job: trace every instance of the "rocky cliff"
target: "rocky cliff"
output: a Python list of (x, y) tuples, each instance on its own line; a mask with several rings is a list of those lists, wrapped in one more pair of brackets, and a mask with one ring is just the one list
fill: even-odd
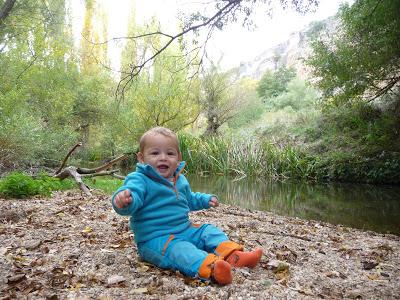
[(310, 68), (304, 63), (304, 59), (311, 53), (310, 43), (311, 39), (318, 35), (324, 34), (328, 35), (333, 33), (338, 23), (336, 18), (332, 17), (325, 20), (311, 23), (301, 31), (293, 32), (286, 41), (264, 51), (252, 60), (241, 64), (239, 68), (241, 76), (248, 76), (256, 79), (260, 79), (266, 70), (274, 70), (280, 66), (292, 67), (296, 69), (299, 77), (306, 78), (310, 75)]

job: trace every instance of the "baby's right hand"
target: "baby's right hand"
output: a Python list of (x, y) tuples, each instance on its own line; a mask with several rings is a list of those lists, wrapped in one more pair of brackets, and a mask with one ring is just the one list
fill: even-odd
[(120, 192), (115, 196), (114, 200), (115, 206), (120, 209), (124, 208), (132, 202), (132, 199), (131, 194), (129, 190), (125, 190)]

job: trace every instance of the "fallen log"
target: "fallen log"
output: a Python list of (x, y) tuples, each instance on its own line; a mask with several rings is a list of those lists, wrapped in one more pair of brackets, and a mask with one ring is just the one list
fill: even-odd
[(83, 168), (72, 166), (65, 167), (67, 160), (78, 147), (82, 146), (82, 142), (79, 142), (70, 149), (57, 171), (53, 175), (53, 177), (63, 180), (69, 177), (73, 178), (78, 185), (81, 191), (82, 191), (88, 196), (92, 196), (92, 194), (89, 187), (83, 182), (82, 177), (89, 177), (104, 176), (109, 175), (122, 180), (126, 177), (116, 174), (120, 169), (105, 171), (117, 163), (129, 157), (130, 153), (124, 154), (96, 168), (88, 169), (90, 168)]

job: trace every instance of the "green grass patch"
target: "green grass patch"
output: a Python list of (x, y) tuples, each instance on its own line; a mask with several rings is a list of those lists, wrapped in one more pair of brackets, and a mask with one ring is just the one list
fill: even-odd
[[(0, 195), (7, 198), (19, 198), (17, 199), (27, 198), (38, 195), (49, 197), (52, 191), (56, 191), (73, 189), (77, 189), (78, 187), (75, 181), (71, 179), (60, 180), (56, 178), (50, 177), (44, 174), (36, 177), (35, 178), (23, 172), (12, 172), (7, 176), (0, 180)], [(100, 190), (108, 194), (112, 194), (116, 190), (123, 184), (123, 180), (117, 179), (110, 177), (105, 177), (99, 178), (85, 178), (84, 181), (90, 188)]]
[(111, 177), (97, 177), (92, 178), (88, 178), (84, 179), (85, 184), (86, 184), (91, 188), (98, 189), (108, 194), (113, 194), (117, 189), (123, 185), (123, 180), (118, 179)]
[(46, 196), (51, 196), (51, 191), (60, 190), (64, 190), (71, 189), (76, 187), (75, 183), (71, 180), (66, 179), (62, 181), (56, 178), (53, 178), (43, 174), (40, 175), (36, 178), (22, 172), (12, 172), (6, 177), (0, 180), (0, 194), (7, 198), (26, 198), (37, 195)]

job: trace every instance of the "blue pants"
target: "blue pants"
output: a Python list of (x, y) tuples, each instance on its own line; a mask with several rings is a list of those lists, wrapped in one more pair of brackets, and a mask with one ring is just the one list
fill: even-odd
[(168, 269), (177, 270), (187, 276), (194, 277), (198, 275), (199, 268), (206, 257), (210, 253), (215, 254), (215, 250), (220, 243), (228, 240), (226, 234), (216, 227), (209, 224), (205, 224), (200, 226), (193, 225), (178, 234), (167, 235), (156, 238), (146, 242), (138, 243), (138, 250), (142, 259), (161, 268)]

